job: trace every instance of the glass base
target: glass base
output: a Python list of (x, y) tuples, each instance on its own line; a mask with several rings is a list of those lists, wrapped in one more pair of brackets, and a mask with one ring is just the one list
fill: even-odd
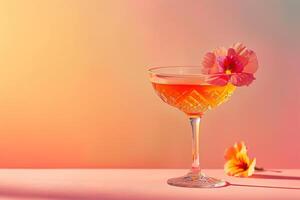
[(167, 183), (170, 185), (182, 187), (197, 188), (210, 188), (223, 187), (227, 185), (227, 182), (207, 176), (205, 174), (198, 172), (200, 173), (195, 173), (191, 172), (184, 176), (168, 179)]

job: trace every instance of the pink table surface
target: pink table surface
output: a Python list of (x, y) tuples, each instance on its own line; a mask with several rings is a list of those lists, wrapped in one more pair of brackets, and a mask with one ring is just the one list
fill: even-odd
[(294, 199), (300, 200), (300, 170), (280, 170), (282, 173), (270, 172), (260, 172), (250, 178), (238, 178), (225, 176), (222, 170), (203, 170), (206, 174), (227, 180), (231, 185), (224, 187), (215, 189), (183, 188), (166, 185), (167, 178), (173, 177), (184, 174), (187, 170), (150, 169), (0, 169), (0, 199), (5, 199), (9, 200), (14, 199), (56, 199), (67, 200), (71, 199), (90, 200), (94, 199), (97, 200), (156, 200), (164, 199), (169, 200), (187, 200), (228, 199), (232, 200), (237, 199), (241, 200), (244, 199), (283, 199), (285, 200)]

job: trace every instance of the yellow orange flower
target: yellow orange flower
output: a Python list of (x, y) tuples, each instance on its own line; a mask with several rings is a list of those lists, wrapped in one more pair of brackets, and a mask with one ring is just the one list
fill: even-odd
[(224, 169), (226, 174), (231, 176), (246, 177), (250, 176), (254, 173), (255, 169), (256, 162), (256, 158), (255, 158), (251, 160), (248, 155), (247, 153), (247, 149), (244, 142), (238, 142), (240, 143), (236, 143), (231, 147), (225, 150), (225, 158), (226, 162), (224, 166)]

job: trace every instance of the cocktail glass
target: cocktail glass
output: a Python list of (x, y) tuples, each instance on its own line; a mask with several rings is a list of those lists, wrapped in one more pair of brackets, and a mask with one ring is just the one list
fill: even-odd
[(183, 176), (174, 178), (168, 179), (167, 183), (171, 185), (185, 187), (195, 187), (202, 188), (221, 187), (227, 184), (225, 181), (210, 177), (201, 172), (199, 153), (199, 128), (201, 119), (206, 111), (216, 107), (229, 99), (229, 98), (234, 91), (236, 87), (229, 83), (223, 86), (215, 85), (217, 78), (227, 76), (226, 74), (203, 74), (200, 66), (173, 66), (171, 67), (152, 67), (149, 71), (150, 80), (156, 92), (161, 99), (168, 104), (177, 108), (185, 113), (189, 118), (192, 128), (192, 166), (190, 172)]

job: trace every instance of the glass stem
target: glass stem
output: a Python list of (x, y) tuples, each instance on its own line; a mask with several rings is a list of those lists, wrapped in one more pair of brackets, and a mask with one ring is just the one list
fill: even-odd
[(193, 173), (197, 173), (200, 172), (200, 166), (199, 149), (199, 142), (200, 124), (201, 118), (199, 117), (189, 117), (192, 128), (192, 171)]

